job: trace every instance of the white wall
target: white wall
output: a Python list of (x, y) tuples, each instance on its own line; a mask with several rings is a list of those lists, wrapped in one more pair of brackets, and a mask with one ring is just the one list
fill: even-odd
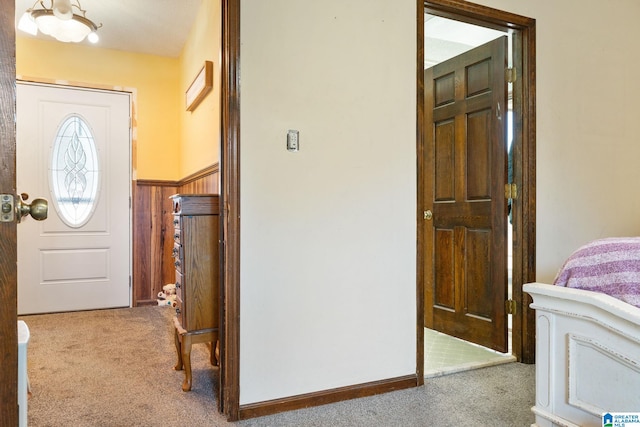
[[(241, 104), (242, 220), (241, 261), (241, 404), (404, 375), (415, 371), (415, 5), (414, 1), (358, 0), (242, 0)], [(481, 4), (537, 19), (537, 280), (550, 281), (570, 251), (590, 240), (605, 236), (640, 235), (640, 142), (638, 138), (640, 83), (632, 79), (640, 62), (640, 26), (636, 22), (640, 12), (638, 0), (613, 0), (606, 4), (593, 0), (476, 0)], [(300, 129), (301, 152), (285, 152), (285, 133), (288, 128)]]
[(479, 0), (481, 4), (535, 18), (537, 34), (537, 278), (541, 281), (551, 281), (567, 256), (579, 246), (593, 239), (614, 236), (640, 235), (640, 132), (640, 106), (636, 101), (640, 96), (640, 80), (634, 80), (640, 61), (640, 26), (637, 21), (640, 11), (640, 2), (633, 0), (614, 0), (606, 4), (593, 0)]
[[(416, 224), (416, 21), (414, 0), (388, 1), (354, 0), (243, 0), (241, 10), (241, 302), (240, 404), (245, 404), (412, 374), (416, 367)], [(285, 151), (287, 129), (300, 130), (300, 152)]]

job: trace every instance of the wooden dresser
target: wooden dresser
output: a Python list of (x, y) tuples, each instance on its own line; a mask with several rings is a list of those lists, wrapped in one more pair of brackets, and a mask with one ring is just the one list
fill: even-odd
[(174, 243), (173, 254), (176, 278), (176, 314), (174, 318), (175, 338), (178, 360), (175, 370), (185, 370), (185, 378), (182, 387), (183, 391), (190, 391), (192, 384), (190, 356), (192, 343), (209, 343), (212, 365), (217, 365), (216, 348), (218, 337), (219, 303), (219, 195), (209, 195), (177, 194), (172, 196), (174, 223)]

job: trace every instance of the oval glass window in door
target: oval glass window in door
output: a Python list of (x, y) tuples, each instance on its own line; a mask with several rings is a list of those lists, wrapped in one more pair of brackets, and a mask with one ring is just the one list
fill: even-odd
[(50, 169), (50, 184), (54, 205), (61, 219), (70, 227), (77, 228), (87, 223), (91, 216), (97, 204), (100, 174), (98, 154), (94, 138), (89, 126), (81, 116), (75, 114), (65, 118), (58, 128), (52, 150)]

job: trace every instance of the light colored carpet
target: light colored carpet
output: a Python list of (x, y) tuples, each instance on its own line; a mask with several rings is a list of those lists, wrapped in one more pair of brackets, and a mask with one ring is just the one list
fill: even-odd
[(22, 317), (32, 333), (28, 348), (28, 372), (32, 393), (28, 403), (29, 426), (73, 427), (92, 426), (208, 426), (212, 416), (220, 422), (225, 421), (218, 413), (213, 388), (217, 372), (211, 368), (205, 344), (193, 345), (192, 356), (193, 390), (187, 394), (180, 389), (185, 373), (172, 370), (177, 359), (173, 336), (170, 307), (147, 307), (27, 316)]
[(29, 426), (34, 427), (150, 427), (244, 426), (267, 427), (380, 426), (388, 427), (435, 426), (468, 426), (521, 427), (530, 426), (533, 421), (531, 410), (535, 396), (535, 366), (512, 363), (424, 380), (426, 386), (232, 423), (228, 423), (217, 411), (216, 393), (217, 371), (211, 367), (205, 345), (195, 345), (192, 353), (193, 375), (193, 391), (185, 393), (181, 391), (183, 373), (172, 370), (176, 360), (170, 307), (141, 307), (136, 308), (29, 316), (20, 317), (29, 325), (31, 335), (28, 350), (28, 369), (33, 395), (29, 401)]

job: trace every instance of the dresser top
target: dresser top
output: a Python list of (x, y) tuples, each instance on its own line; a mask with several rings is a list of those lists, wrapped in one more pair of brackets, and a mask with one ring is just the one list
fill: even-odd
[(209, 194), (175, 194), (170, 197), (173, 203), (173, 213), (177, 215), (215, 215), (219, 214), (219, 195)]

